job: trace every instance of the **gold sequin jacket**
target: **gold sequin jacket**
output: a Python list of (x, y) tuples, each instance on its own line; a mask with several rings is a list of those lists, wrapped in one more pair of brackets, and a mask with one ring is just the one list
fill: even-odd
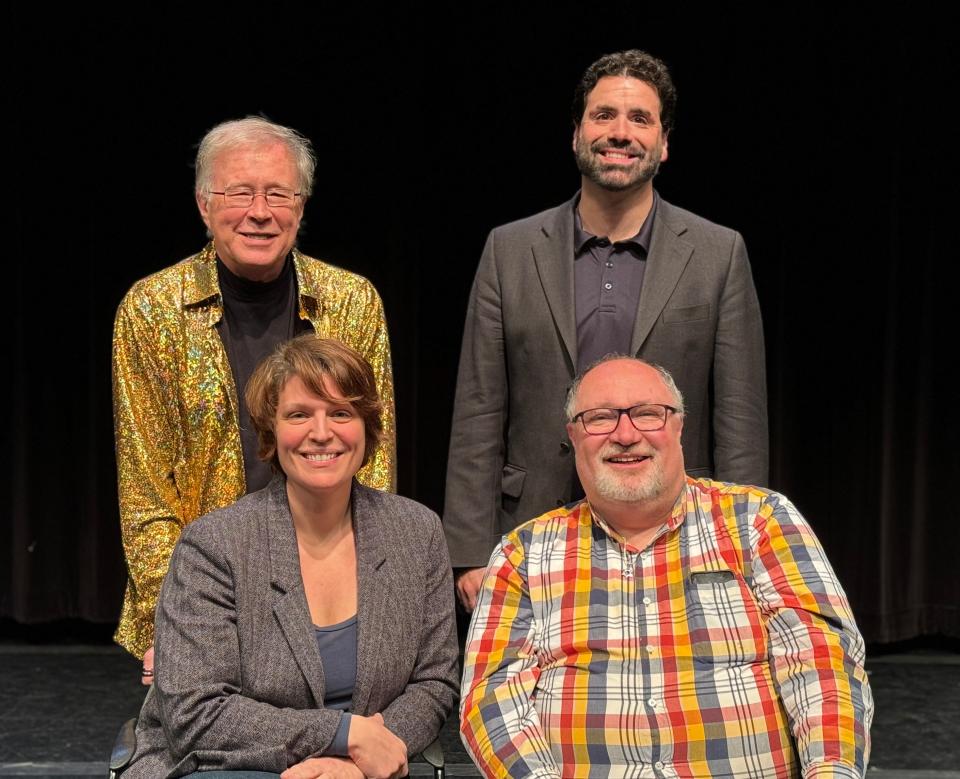
[[(118, 307), (113, 338), (113, 398), (121, 529), (129, 576), (116, 641), (139, 658), (152, 645), (155, 604), (175, 544), (184, 525), (212, 510), (232, 504), (246, 492), (238, 418), (238, 397), (227, 355), (215, 326), (223, 314), (214, 249), (211, 243), (202, 252), (136, 283)], [(388, 335), (381, 301), (373, 285), (364, 278), (294, 251), (300, 318), (309, 321), (317, 335), (336, 338), (356, 349), (371, 362), (384, 408), (384, 441), (357, 477), (363, 484), (380, 489), (395, 489), (395, 435), (392, 375)]]

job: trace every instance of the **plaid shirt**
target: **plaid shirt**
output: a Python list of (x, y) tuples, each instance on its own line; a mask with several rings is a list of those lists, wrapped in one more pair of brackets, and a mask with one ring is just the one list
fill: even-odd
[(873, 702), (863, 666), (864, 647), (846, 598), (814, 534), (795, 507), (782, 495), (755, 488), (688, 479), (669, 520), (646, 549), (632, 547), (583, 503), (547, 513), (507, 534), (492, 556), (468, 638), (462, 691), (461, 728), (465, 746), (489, 777), (779, 777), (862, 776), (867, 766)]

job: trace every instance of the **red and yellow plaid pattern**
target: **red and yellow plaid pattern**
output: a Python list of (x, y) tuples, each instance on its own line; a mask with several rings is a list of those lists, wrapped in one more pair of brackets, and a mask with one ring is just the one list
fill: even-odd
[(461, 730), (467, 750), (488, 777), (731, 777), (862, 776), (867, 764), (873, 704), (864, 668), (864, 647), (845, 596), (812, 530), (788, 499), (767, 490), (689, 479), (668, 523), (645, 550), (633, 548), (582, 503), (545, 514), (507, 535), (493, 554), (467, 641), (461, 708)]

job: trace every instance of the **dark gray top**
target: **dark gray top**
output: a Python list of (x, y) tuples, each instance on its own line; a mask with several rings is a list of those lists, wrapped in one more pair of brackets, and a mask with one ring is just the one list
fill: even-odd
[(579, 198), (574, 206), (574, 277), (577, 339), (577, 373), (581, 372), (602, 357), (610, 353), (629, 353), (659, 196), (654, 192), (654, 201), (650, 212), (638, 232), (633, 237), (612, 243), (607, 237), (594, 235), (583, 228), (578, 210)]
[(326, 687), (324, 707), (349, 711), (356, 681), (357, 663), (357, 617), (355, 615), (345, 621), (332, 625), (314, 628), (320, 657), (323, 664)]
[[(323, 665), (326, 684), (325, 708), (349, 712), (356, 680), (357, 664), (357, 616), (354, 616), (342, 622), (322, 627), (314, 627), (318, 648)], [(331, 745), (327, 750), (327, 755), (347, 756), (348, 739), (350, 724), (350, 715), (345, 713)]]

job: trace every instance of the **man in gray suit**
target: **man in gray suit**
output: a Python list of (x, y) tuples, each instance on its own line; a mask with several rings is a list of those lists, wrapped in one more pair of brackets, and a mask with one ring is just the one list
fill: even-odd
[(502, 535), (524, 521), (582, 496), (564, 427), (563, 404), (572, 377), (608, 353), (625, 353), (666, 367), (688, 401), (682, 443), (688, 474), (766, 486), (768, 457), (764, 346), (761, 318), (744, 242), (739, 234), (665, 202), (651, 184), (666, 157), (677, 97), (666, 64), (644, 52), (633, 50), (603, 56), (587, 69), (575, 91), (573, 149), (582, 180), (580, 193), (561, 206), (493, 230), (486, 243), (471, 294), (461, 354), (448, 465), (444, 525), (461, 602), (472, 611), (488, 556)]

